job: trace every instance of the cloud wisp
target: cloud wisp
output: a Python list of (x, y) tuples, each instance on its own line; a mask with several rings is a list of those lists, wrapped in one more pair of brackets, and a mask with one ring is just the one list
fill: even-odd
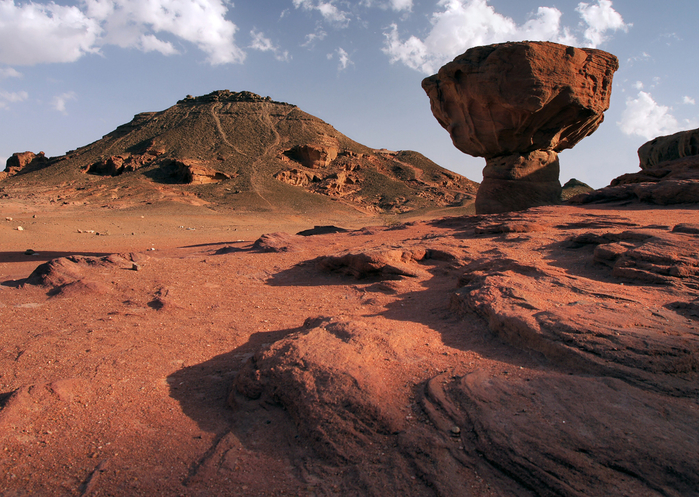
[(336, 56), (338, 60), (338, 71), (342, 71), (346, 70), (349, 66), (354, 64), (349, 55), (343, 48), (339, 47), (332, 53), (327, 54), (328, 60), (333, 60)]
[[(509, 41), (534, 40), (555, 42), (578, 46), (578, 40), (571, 29), (561, 25), (562, 12), (552, 7), (539, 7), (524, 24), (517, 24), (514, 20), (499, 13), (485, 0), (440, 0), (437, 5), (441, 9), (433, 13), (431, 19), (432, 29), (424, 39), (412, 36), (402, 41), (396, 24), (392, 24), (385, 34), (384, 53), (388, 55), (392, 63), (400, 62), (413, 69), (429, 74), (435, 72), (440, 66), (471, 47)], [(595, 47), (607, 39), (610, 31), (627, 30), (630, 25), (624, 23), (623, 18), (613, 9), (611, 0), (597, 0), (596, 4), (579, 3), (576, 10), (587, 27), (583, 34), (586, 46)]]
[(68, 101), (74, 100), (78, 99), (76, 93), (71, 91), (70, 92), (66, 92), (56, 96), (54, 96), (51, 102), (51, 105), (55, 110), (64, 114), (67, 114), (66, 106)]
[(28, 99), (28, 94), (26, 91), (14, 92), (9, 92), (0, 90), (0, 110), (8, 107), (8, 103), (15, 103), (24, 101)]
[(171, 39), (178, 39), (193, 44), (207, 55), (206, 60), (213, 65), (241, 62), (245, 59), (245, 52), (236, 45), (234, 38), (237, 28), (235, 24), (225, 18), (228, 11), (225, 0), (151, 0), (147, 2), (136, 0), (83, 0), (80, 8), (76, 6), (63, 6), (52, 3), (26, 3), (18, 4), (13, 0), (0, 0), (0, 62), (10, 65), (33, 65), (43, 63), (73, 62), (87, 54), (98, 53), (103, 45), (114, 45), (124, 48), (133, 48), (146, 52), (156, 51), (165, 55), (172, 55), (180, 52)]
[(271, 52), (278, 61), (289, 61), (290, 57), (289, 52), (281, 49), (280, 47), (276, 45), (268, 38), (263, 33), (253, 29), (250, 34), (252, 41), (249, 47), (251, 49), (263, 52)]

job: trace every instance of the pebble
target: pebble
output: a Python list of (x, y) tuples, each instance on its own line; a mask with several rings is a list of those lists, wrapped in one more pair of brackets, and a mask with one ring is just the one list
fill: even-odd
[(19, 226), (15, 229), (18, 231), (24, 231), (24, 228), (21, 226)]
[(460, 435), (461, 431), (459, 427), (457, 426), (453, 426), (450, 431), (452, 436), (457, 437)]

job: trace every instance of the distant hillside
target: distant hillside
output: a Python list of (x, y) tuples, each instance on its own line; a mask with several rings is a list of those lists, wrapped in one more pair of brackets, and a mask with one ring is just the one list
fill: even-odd
[(369, 214), (414, 212), (467, 205), (472, 203), (478, 184), (442, 168), (417, 152), (376, 150), (353, 141), (323, 121), (302, 111), (296, 106), (251, 93), (224, 90), (198, 97), (188, 96), (165, 111), (142, 113), (96, 142), (55, 158), (18, 154), (10, 159), (0, 187), (39, 185), (56, 186), (75, 191), (76, 199), (93, 200), (110, 190), (112, 199), (129, 197), (134, 201), (155, 201), (164, 196), (180, 195), (241, 210), (303, 212), (310, 209), (349, 208)]

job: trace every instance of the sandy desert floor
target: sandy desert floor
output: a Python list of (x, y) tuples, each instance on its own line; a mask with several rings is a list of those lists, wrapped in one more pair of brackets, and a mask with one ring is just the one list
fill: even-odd
[[(699, 427), (698, 382), (699, 310), (697, 208), (645, 208), (641, 206), (546, 207), (507, 215), (418, 220), (404, 224), (373, 221), (230, 215), (176, 202), (109, 210), (6, 199), (0, 205), (0, 495), (600, 495), (696, 495), (699, 484)], [(303, 237), (276, 235), (253, 247), (263, 233), (296, 233), (315, 224), (335, 224), (351, 231)], [(84, 256), (51, 268), (43, 280), (27, 278), (43, 262), (73, 255)], [(623, 256), (639, 261), (634, 274), (611, 268)], [(634, 259), (636, 252), (656, 256)]]

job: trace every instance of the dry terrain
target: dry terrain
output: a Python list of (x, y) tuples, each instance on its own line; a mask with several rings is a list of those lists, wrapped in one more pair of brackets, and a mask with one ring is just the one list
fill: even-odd
[[(467, 495), (647, 495), (682, 496), (699, 494), (699, 209), (696, 204), (668, 207), (621, 204), (542, 207), (511, 214), (422, 218), (349, 216), (346, 211), (321, 211), (280, 215), (220, 209), (192, 198), (166, 196), (150, 203), (104, 192), (104, 198), (85, 205), (77, 189), (65, 198), (37, 188), (7, 190), (0, 207), (0, 495), (186, 495)], [(349, 231), (296, 236), (315, 225), (336, 225)]]

